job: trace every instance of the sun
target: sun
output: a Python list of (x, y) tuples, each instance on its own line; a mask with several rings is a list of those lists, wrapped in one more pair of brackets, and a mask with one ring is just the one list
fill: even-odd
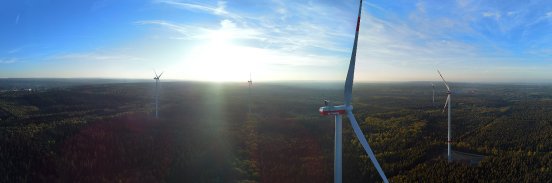
[(223, 30), (219, 30), (217, 31), (213, 31), (213, 32), (209, 34), (209, 40), (211, 45), (227, 45), (232, 40), (233, 36), (231, 32)]
[(252, 54), (250, 48), (238, 45), (233, 42), (234, 38), (232, 32), (224, 30), (218, 30), (210, 33), (207, 40), (193, 49), (190, 54), (192, 55), (190, 59), (193, 67), (199, 69), (192, 71), (194, 72), (193, 76), (196, 80), (219, 81), (246, 81), (254, 63), (250, 55)]

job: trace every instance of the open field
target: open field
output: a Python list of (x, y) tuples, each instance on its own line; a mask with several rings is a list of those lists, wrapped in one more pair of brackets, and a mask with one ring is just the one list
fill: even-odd
[[(0, 174), (0, 182), (187, 182), (333, 182), (333, 119), (320, 116), (317, 111), (325, 98), (334, 101), (342, 101), (342, 84), (313, 83), (303, 86), (298, 83), (255, 83), (252, 98), (252, 113), (248, 112), (248, 96), (247, 83), (162, 82), (160, 97), (160, 119), (153, 119), (154, 82), (133, 82), (124, 84), (108, 83), (60, 84), (37, 91), (7, 91), (0, 93)], [(405, 83), (355, 83), (353, 103), (358, 120), (382, 167), (392, 182), (546, 182), (552, 179), (552, 85), (488, 84), (453, 83), (452, 123), (453, 149), (486, 156), (474, 167), (464, 163), (447, 164), (442, 154), (446, 146), (446, 115), (441, 111), (445, 98), (444, 87), (438, 85), (435, 107), (431, 101), (431, 85), (426, 82)], [(381, 180), (344, 118), (343, 173), (344, 182), (376, 182)], [(1, 88), (13, 88), (8, 81)]]

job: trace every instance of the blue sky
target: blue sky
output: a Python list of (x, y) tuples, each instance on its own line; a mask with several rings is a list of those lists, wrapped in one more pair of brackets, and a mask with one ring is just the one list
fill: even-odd
[[(299, 1), (287, 0), (269, 0), (265, 1), (245, 0), (234, 1), (206, 0), (84, 0), (80, 1), (62, 0), (7, 0), (0, 3), (0, 77), (59, 77), (152, 78), (154, 69), (166, 72), (165, 78), (172, 79), (223, 81), (246, 81), (251, 71), (256, 81), (285, 80), (344, 80), (353, 40), (358, 2), (353, 0), (336, 1), (324, 0)], [(419, 81), (438, 80), (437, 67), (450, 81), (509, 82), (529, 82), (552, 81), (552, 1), (480, 1), (462, 0), (450, 1), (372, 0), (364, 2), (357, 57), (356, 81)]]

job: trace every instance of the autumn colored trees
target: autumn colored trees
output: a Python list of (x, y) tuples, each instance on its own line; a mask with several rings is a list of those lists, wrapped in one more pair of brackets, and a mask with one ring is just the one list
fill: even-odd
[[(310, 83), (306, 87), (297, 84), (261, 83), (254, 86), (252, 112), (248, 112), (248, 84), (167, 82), (162, 85), (160, 97), (160, 120), (153, 119), (153, 83), (101, 84), (58, 88), (35, 92), (18, 92), (0, 93), (0, 182), (331, 182), (333, 178), (333, 119), (319, 116), (317, 109), (326, 97), (339, 104), (342, 93), (341, 86), (330, 88)], [(442, 106), (433, 107), (431, 100), (431, 86), (420, 83), (360, 84), (355, 87), (355, 114), (382, 167), (392, 182), (546, 182), (552, 179), (552, 85), (500, 85), (458, 84), (453, 103), (453, 150), (479, 154), (486, 156), (477, 166), (461, 162), (447, 163), (444, 157), (446, 146), (446, 115), (442, 113)], [(345, 118), (343, 136), (343, 177), (345, 182), (378, 182), (380, 179)], [(437, 101), (444, 101), (444, 95), (437, 94)]]

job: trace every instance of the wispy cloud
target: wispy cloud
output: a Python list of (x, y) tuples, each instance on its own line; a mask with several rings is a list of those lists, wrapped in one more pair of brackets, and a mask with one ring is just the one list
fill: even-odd
[(429, 11), (435, 11), (423, 3), (418, 3), (413, 12), (409, 14), (407, 19), (396, 17), (393, 11), (378, 7), (378, 10), (387, 16), (376, 16), (369, 13), (365, 13), (362, 18), (361, 33), (359, 40), (359, 49), (363, 47), (363, 52), (359, 52), (359, 58), (370, 60), (371, 63), (377, 63), (400, 67), (420, 66), (427, 67), (431, 67), (443, 62), (450, 62), (458, 57), (465, 58), (474, 57), (477, 53), (477, 49), (475, 46), (455, 38), (453, 35), (459, 32), (470, 35), (472, 30), (465, 23), (446, 17), (435, 17), (428, 15)]
[(20, 16), (20, 14), (18, 14), (15, 19), (15, 24), (19, 24)]
[(497, 20), (501, 18), (501, 13), (499, 12), (484, 12), (481, 14), (485, 17), (491, 17)]
[(22, 49), (23, 51), (23, 47), (17, 47), (19, 48), (15, 48), (8, 51), (9, 54), (13, 54), (21, 51)]
[(204, 3), (195, 2), (195, 3), (170, 0), (155, 0), (154, 3), (160, 3), (165, 4), (179, 8), (180, 8), (193, 11), (200, 11), (215, 15), (221, 16), (225, 16), (235, 18), (241, 18), (238, 15), (231, 13), (226, 10), (226, 2), (224, 1), (217, 1), (216, 5), (215, 5)]
[(175, 39), (183, 39), (181, 38), (190, 39), (198, 38), (199, 35), (204, 32), (210, 30), (205, 28), (194, 26), (179, 24), (163, 20), (145, 20), (143, 21), (138, 21), (134, 22), (135, 24), (140, 25), (158, 25), (173, 31), (177, 32), (181, 35)]
[[(549, 53), (548, 49), (534, 49), (542, 51), (524, 51), (532, 46), (537, 47), (550, 40), (535, 30), (533, 26), (542, 23), (552, 17), (552, 12), (541, 10), (530, 13), (530, 9), (540, 6), (532, 2), (527, 4), (507, 3), (503, 6), (496, 6), (490, 2), (483, 2), (467, 0), (459, 0), (441, 5), (436, 5), (422, 0), (407, 8), (397, 10), (393, 3), (379, 3), (367, 2), (363, 13), (358, 54), (360, 69), (369, 68), (373, 71), (378, 68), (393, 68), (399, 71), (423, 67), (431, 69), (439, 65), (476, 70), (483, 65), (491, 66), (492, 64), (513, 62), (523, 56), (518, 53), (541, 54)], [(348, 3), (346, 9), (331, 5), (318, 2), (301, 2), (281, 0), (274, 0), (270, 2), (262, 2), (269, 8), (260, 10), (261, 14), (232, 6), (234, 2), (213, 1), (209, 3), (190, 1), (159, 0), (154, 2), (168, 5), (188, 11), (197, 12), (218, 16), (219, 20), (215, 23), (182, 22), (165, 20), (141, 21), (135, 23), (144, 25), (148, 24), (161, 26), (178, 34), (177, 36), (169, 35), (169, 38), (208, 40), (210, 35), (218, 31), (227, 31), (239, 43), (259, 52), (270, 50), (271, 58), (284, 58), (277, 55), (292, 55), (294, 59), (286, 58), (312, 66), (316, 65), (312, 60), (331, 60), (331, 64), (340, 59), (344, 60), (341, 65), (345, 65), (351, 47), (354, 30), (355, 15), (349, 9), (354, 9)], [(270, 64), (294, 65), (289, 62), (275, 62)], [(535, 36), (544, 37), (546, 41), (538, 41)], [(295, 59), (301, 56), (309, 57), (305, 60)], [(367, 62), (377, 65), (366, 66)], [(317, 55), (316, 59), (308, 55)]]
[[(214, 32), (224, 30), (232, 33), (235, 39), (247, 40), (254, 40), (254, 45), (248, 44), (250, 52), (263, 53), (265, 57), (259, 56), (264, 64), (277, 65), (284, 65), (296, 67), (311, 66), (329, 67), (344, 66), (347, 62), (351, 47), (354, 30), (355, 19), (353, 13), (349, 20), (334, 15), (340, 15), (351, 14), (339, 9), (314, 3), (276, 2), (273, 14), (267, 14), (258, 17), (244, 16), (237, 12), (223, 11), (229, 14), (234, 14), (242, 18), (241, 20), (225, 19), (223, 15), (218, 28), (207, 27), (202, 25), (184, 24), (179, 24), (162, 20), (135, 22), (139, 24), (155, 24), (177, 32), (191, 39), (208, 39), (208, 35)], [(410, 20), (390, 19), (383, 19), (366, 12), (363, 16), (359, 46), (359, 60), (396, 67), (409, 67), (422, 65), (431, 68), (440, 63), (457, 61), (457, 57), (467, 58), (475, 56), (475, 47), (447, 36), (447, 32), (457, 29), (463, 26), (449, 19), (441, 19), (437, 21), (424, 18), (416, 20), (417, 24), (408, 24)], [(198, 6), (190, 6), (189, 3), (184, 3), (187, 10), (200, 9), (208, 13), (215, 14), (214, 7)], [(425, 3), (419, 3), (416, 10), (424, 14), (427, 9)], [(390, 13), (385, 8), (372, 4), (369, 8), (375, 8), (384, 13)], [(282, 19), (283, 13), (287, 18)], [(238, 59), (246, 59), (242, 57)]]
[(141, 58), (129, 55), (119, 54), (99, 53), (95, 52), (89, 52), (87, 53), (77, 53), (61, 54), (51, 57), (52, 60), (62, 61), (79, 62), (118, 62), (139, 61), (144, 60)]
[[(515, 39), (514, 33), (523, 25), (522, 19), (517, 16), (522, 16), (524, 12), (516, 11), (507, 16), (502, 14), (503, 10), (482, 10), (474, 6), (473, 2), (461, 1), (454, 11), (441, 12), (442, 6), (435, 6), (431, 4), (420, 3), (406, 14), (406, 18), (388, 7), (377, 7), (378, 14), (367, 13), (363, 14), (359, 46), (358, 59), (359, 77), (363, 78), (362, 73), (371, 73), (364, 78), (387, 78), (393, 80), (432, 78), (435, 67), (446, 68), (456, 68), (451, 74), (455, 79), (478, 80), (473, 77), (461, 77), (456, 72), (469, 70), (473, 75), (479, 76), (478, 72), (482, 71), (482, 68), (490, 68), (502, 64), (507, 65), (519, 59), (511, 51), (511, 45), (506, 45), (499, 40)], [(404, 77), (404, 73), (412, 73), (411, 77)], [(483, 21), (493, 21), (493, 24)]]
[(236, 25), (233, 21), (226, 19), (219, 21), (219, 27), (215, 28), (212, 28), (200, 26), (195, 26), (180, 24), (163, 20), (158, 20), (138, 21), (134, 23), (141, 25), (158, 25), (178, 33), (180, 35), (169, 37), (173, 39), (188, 40), (206, 40), (211, 39), (215, 36), (220, 36), (229, 37), (233, 39), (242, 40), (258, 40), (263, 41), (265, 38), (262, 33), (255, 29), (245, 28), (241, 28)]
[(472, 0), (457, 0), (456, 3), (460, 6), (458, 7), (463, 8), (469, 6), (472, 2)]
[[(350, 30), (342, 28), (342, 26), (331, 26), (327, 24), (336, 21), (340, 24), (346, 24), (346, 22), (339, 19), (331, 18), (330, 14), (343, 14), (337, 9), (310, 3), (301, 3), (274, 1), (274, 8), (272, 13), (266, 13), (262, 15), (253, 15), (249, 13), (246, 16), (239, 12), (231, 12), (226, 9), (226, 3), (222, 1), (218, 1), (216, 7), (211, 4), (186, 2), (166, 1), (153, 1), (157, 3), (163, 3), (172, 5), (176, 7), (194, 11), (198, 10), (215, 15), (220, 16), (223, 20), (220, 22), (221, 28), (214, 28), (203, 25), (180, 24), (164, 20), (144, 21), (138, 21), (137, 24), (156, 24), (174, 30), (191, 39), (197, 39), (208, 38), (205, 35), (215, 31), (223, 30), (232, 33), (234, 38), (239, 39), (243, 39), (256, 40), (256, 47), (276, 49), (280, 49), (284, 51), (304, 51), (308, 49), (318, 49), (327, 50), (333, 52), (345, 52), (349, 49), (345, 49), (334, 40), (345, 37), (351, 38)], [(230, 28), (224, 27), (224, 22), (233, 27)], [(174, 36), (170, 36), (174, 38), (183, 39), (182, 37)], [(286, 17), (293, 17), (294, 19), (286, 19)]]
[(14, 58), (4, 58), (0, 59), (0, 64), (10, 64), (17, 63), (18, 61), (18, 59)]

